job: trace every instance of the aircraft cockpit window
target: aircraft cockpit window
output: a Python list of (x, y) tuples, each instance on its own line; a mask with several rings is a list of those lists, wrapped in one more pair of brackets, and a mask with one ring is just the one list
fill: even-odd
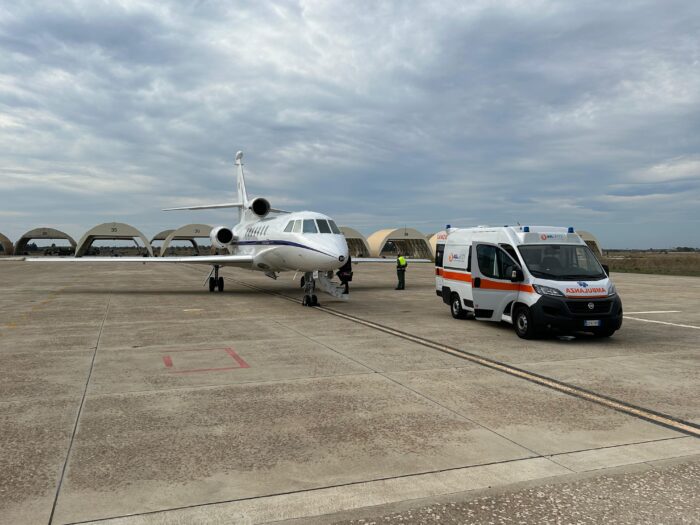
[(296, 233), (300, 233), (301, 231), (302, 221), (300, 220), (295, 220), (294, 223), (293, 232)]
[(318, 231), (314, 220), (312, 219), (306, 219), (308, 220), (303, 220), (303, 233), (318, 233)]
[(334, 221), (332, 220), (328, 220), (331, 230), (333, 234), (341, 234), (341, 232)]
[(325, 233), (329, 234), (331, 233), (331, 229), (326, 220), (317, 220), (318, 228), (320, 233)]
[(284, 232), (291, 232), (293, 228), (294, 225), (294, 221), (289, 221), (284, 230)]

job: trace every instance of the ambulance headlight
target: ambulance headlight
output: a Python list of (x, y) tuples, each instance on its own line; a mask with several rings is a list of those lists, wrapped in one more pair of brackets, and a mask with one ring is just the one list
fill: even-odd
[(608, 297), (613, 296), (614, 296), (617, 294), (616, 289), (613, 283), (610, 283), (608, 289)]
[(561, 291), (555, 288), (550, 287), (536, 284), (533, 284), (533, 287), (537, 293), (541, 295), (554, 296), (562, 297), (565, 295)]

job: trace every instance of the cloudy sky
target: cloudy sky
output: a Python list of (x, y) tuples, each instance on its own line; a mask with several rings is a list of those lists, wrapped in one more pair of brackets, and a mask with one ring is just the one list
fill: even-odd
[(250, 192), (268, 197), (277, 208), (318, 210), (368, 234), (381, 227), (411, 225), (427, 233), (445, 226), (508, 223), (570, 225), (596, 233), (605, 247), (700, 246), (700, 3), (694, 0), (645, 2), (455, 1), (406, 2), (312, 1), (266, 3), (259, 1), (133, 2), (131, 1), (4, 2), (0, 8), (0, 231), (14, 239), (33, 226), (55, 225), (76, 236), (94, 224), (110, 221), (130, 222), (149, 234), (188, 222), (231, 223), (231, 212), (159, 212), (160, 207), (227, 201), (234, 199), (233, 161), (236, 150), (244, 150)]

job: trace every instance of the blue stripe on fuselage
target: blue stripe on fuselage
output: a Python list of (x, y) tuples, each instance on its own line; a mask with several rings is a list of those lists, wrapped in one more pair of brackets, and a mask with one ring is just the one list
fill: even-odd
[(254, 241), (238, 241), (231, 244), (235, 246), (250, 245), (275, 245), (290, 246), (302, 248), (320, 253), (326, 255), (330, 257), (335, 257), (332, 255), (317, 249), (301, 244), (290, 241), (278, 240), (256, 240)]

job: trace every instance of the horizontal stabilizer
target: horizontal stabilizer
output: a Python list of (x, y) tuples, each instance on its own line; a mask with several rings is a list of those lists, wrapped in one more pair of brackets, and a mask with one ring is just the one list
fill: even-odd
[(194, 206), (178, 207), (164, 209), (161, 211), (193, 210), (211, 209), (228, 208), (243, 208), (245, 204), (239, 203), (223, 203), (219, 204), (205, 205)]

